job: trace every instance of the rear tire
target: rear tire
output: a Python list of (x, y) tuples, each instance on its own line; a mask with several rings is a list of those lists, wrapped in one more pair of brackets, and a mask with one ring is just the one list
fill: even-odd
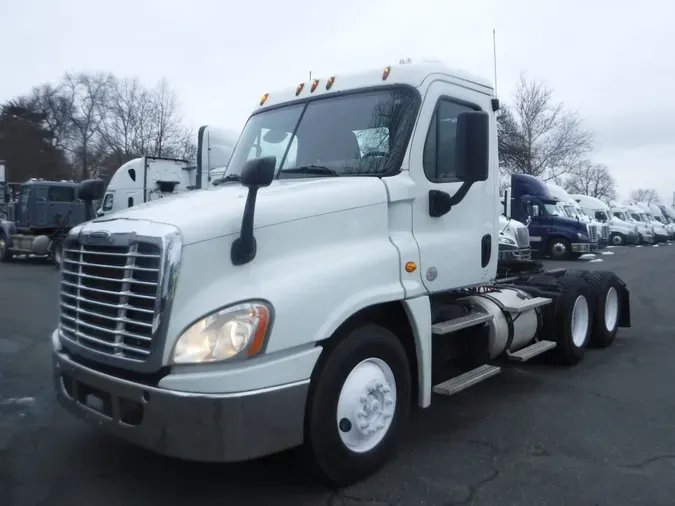
[(389, 330), (378, 325), (366, 323), (347, 331), (337, 344), (323, 351), (328, 354), (323, 357), (313, 376), (309, 393), (305, 425), (305, 447), (314, 470), (321, 480), (340, 487), (350, 485), (371, 475), (383, 467), (394, 454), (408, 418), (411, 399), (411, 374), (407, 355), (399, 339)]
[(598, 348), (604, 348), (609, 346), (613, 343), (618, 329), (619, 317), (621, 309), (621, 300), (619, 295), (623, 287), (619, 279), (613, 272), (605, 271), (591, 272), (587, 279), (587, 282), (594, 293), (593, 308), (594, 317), (592, 331), (590, 339), (590, 346)]
[(547, 315), (544, 321), (542, 336), (557, 343), (556, 348), (552, 350), (552, 354), (559, 363), (566, 365), (575, 365), (583, 359), (585, 349), (589, 342), (592, 325), (592, 318), (591, 301), (593, 295), (584, 279), (571, 276), (564, 276), (557, 279), (557, 283), (561, 290), (554, 307)]

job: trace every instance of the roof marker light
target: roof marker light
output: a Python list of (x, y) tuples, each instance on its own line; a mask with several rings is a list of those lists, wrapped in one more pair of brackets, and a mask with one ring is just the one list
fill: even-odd
[(260, 101), (260, 106), (262, 106), (265, 102), (267, 99), (269, 95), (269, 93), (265, 93), (262, 97)]
[(310, 90), (310, 92), (314, 92), (316, 89), (319, 83), (319, 80), (317, 79), (315, 79), (312, 83)]
[(329, 90), (332, 86), (335, 80), (335, 77), (333, 76), (329, 78), (326, 85), (326, 90)]
[(383, 81), (387, 79), (389, 76), (391, 70), (391, 66), (386, 66), (383, 72), (382, 79)]
[(295, 95), (298, 96), (302, 91), (304, 87), (304, 83), (300, 83), (297, 87)]

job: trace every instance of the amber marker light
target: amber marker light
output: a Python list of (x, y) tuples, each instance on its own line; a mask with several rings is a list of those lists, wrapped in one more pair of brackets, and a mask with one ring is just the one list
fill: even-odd
[(405, 264), (405, 268), (406, 272), (411, 273), (415, 271), (417, 267), (415, 263), (411, 261)]
[(335, 80), (335, 77), (333, 76), (328, 79), (326, 86), (326, 90), (329, 90), (332, 86)]
[(295, 95), (298, 96), (302, 91), (304, 87), (304, 83), (301, 83), (297, 86)]
[(390, 66), (386, 66), (383, 72), (382, 79), (383, 81), (387, 79), (388, 78), (391, 71), (391, 67)]
[(310, 90), (310, 92), (314, 92), (316, 89), (319, 83), (319, 80), (317, 79), (313, 81)]
[(262, 97), (260, 101), (260, 102), (261, 107), (266, 101), (269, 95), (269, 93), (265, 93)]
[[(252, 341), (247, 353), (248, 357), (253, 356), (260, 352), (263, 346), (270, 319), (269, 309), (265, 306), (261, 304), (256, 305), (258, 320), (258, 324)], [(251, 317), (252, 319), (256, 316), (255, 312), (252, 312)]]

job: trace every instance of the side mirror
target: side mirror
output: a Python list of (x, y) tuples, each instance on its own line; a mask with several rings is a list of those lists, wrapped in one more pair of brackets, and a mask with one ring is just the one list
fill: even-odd
[(471, 111), (460, 113), (457, 118), (456, 133), (456, 174), (458, 179), (463, 182), (470, 182), (487, 181), (489, 174), (489, 114), (484, 111)]
[(250, 188), (257, 188), (269, 186), (273, 182), (276, 164), (276, 156), (265, 157), (252, 159), (244, 164), (240, 177), (240, 181), (243, 186)]
[(105, 184), (103, 180), (99, 179), (91, 179), (80, 182), (78, 189), (78, 198), (86, 202), (91, 202), (102, 198), (105, 192)]
[(240, 236), (233, 241), (231, 248), (231, 262), (236, 266), (245, 264), (256, 258), (257, 244), (254, 235), (254, 217), (257, 192), (259, 188), (268, 186), (273, 182), (276, 164), (276, 156), (270, 156), (250, 160), (245, 163), (240, 176), (241, 184), (249, 189), (242, 218)]

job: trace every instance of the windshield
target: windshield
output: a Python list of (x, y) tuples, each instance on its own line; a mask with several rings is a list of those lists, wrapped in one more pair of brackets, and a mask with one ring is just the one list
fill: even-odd
[(412, 131), (418, 103), (416, 93), (412, 89), (398, 87), (375, 91), (355, 93), (343, 96), (334, 96), (283, 106), (254, 114), (247, 123), (228, 165), (227, 176), (238, 175), (246, 161), (258, 157), (276, 156), (277, 177), (288, 177), (365, 175), (378, 176), (400, 168), (409, 137)]
[(654, 219), (659, 222), (662, 223), (663, 223), (663, 221), (661, 217), (659, 216), (654, 216)]
[(576, 218), (577, 216), (577, 210), (571, 205), (566, 205), (565, 207), (564, 205), (565, 213), (571, 218)]
[(646, 214), (644, 213), (640, 213), (641, 220), (645, 222), (648, 222), (649, 220)]
[(628, 221), (627, 217), (626, 216), (623, 212), (614, 211), (613, 214), (616, 217), (624, 221)]
[(639, 221), (643, 221), (641, 216), (637, 213), (630, 213), (631, 216), (634, 220)]
[(560, 214), (557, 206), (553, 204), (548, 203), (544, 203), (543, 205), (547, 213), (552, 216)]
[(607, 214), (603, 211), (596, 211), (595, 214), (595, 218), (600, 221), (607, 221), (608, 219), (608, 218)]

